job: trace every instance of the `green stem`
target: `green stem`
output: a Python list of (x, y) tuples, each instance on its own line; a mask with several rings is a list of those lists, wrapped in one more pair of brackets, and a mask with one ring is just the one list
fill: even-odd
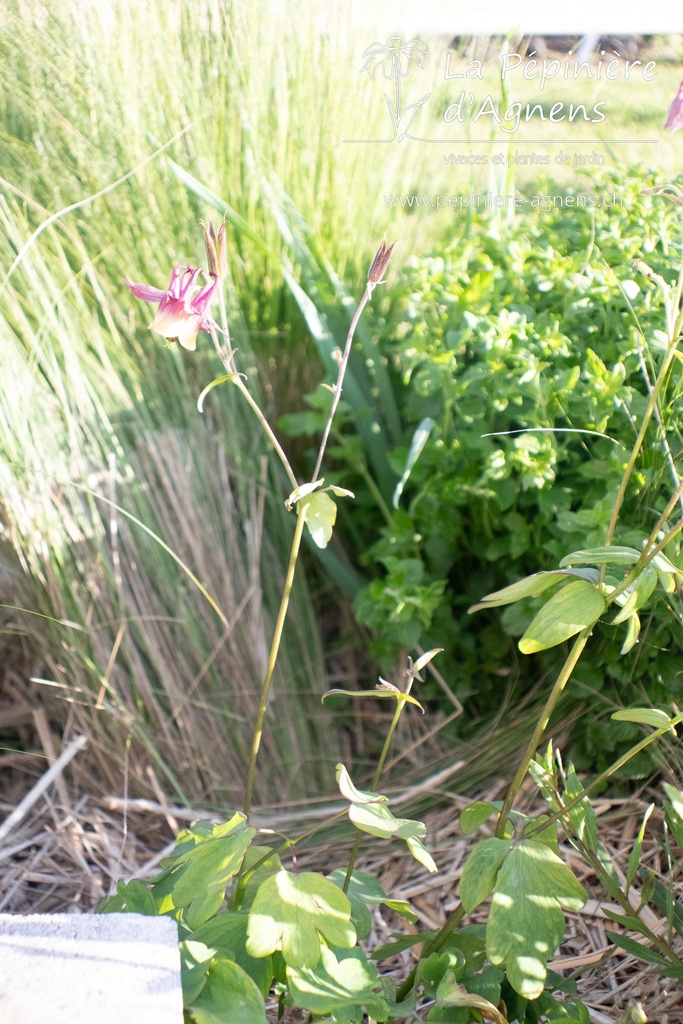
[[(298, 483), (284, 451), (262, 411), (246, 387), (241, 375), (236, 370), (232, 351), (225, 351), (220, 343), (215, 329), (210, 330), (211, 335), (218, 355), (227, 373), (231, 375), (234, 384), (236, 385), (258, 419), (270, 443), (281, 461), (293, 490), (298, 487)], [(222, 292), (220, 292), (220, 304), (224, 330), (227, 336), (228, 333), (224, 299)]]
[(265, 674), (263, 682), (257, 718), (252, 741), (251, 757), (248, 771), (243, 813), (248, 816), (251, 808), (257, 759), (261, 740), (269, 693), (279, 649), (293, 583), (308, 503), (300, 501), (297, 511), (297, 520), (284, 587)]
[(503, 838), (508, 817), (516, 796), (523, 783), (530, 763), (536, 751), (554, 709), (581, 655), (590, 634), (590, 628), (586, 628), (579, 633), (543, 709), (509, 790), (499, 816), (496, 834), (497, 838)]
[[(398, 700), (394, 713), (376, 768), (371, 787), (372, 791), (376, 792), (384, 765), (390, 748), (392, 738), (403, 710), (407, 703), (403, 700)], [(345, 894), (348, 890), (357, 857), (364, 834), (360, 830), (357, 835), (352, 849), (343, 887)], [(409, 676), (406, 693), (409, 693), (413, 682), (413, 676)]]
[(333, 389), (333, 400), (324, 432), (311, 482), (317, 481), (321, 467), (332, 424), (341, 395), (343, 381), (349, 359), (354, 333), (363, 310), (372, 293), (374, 284), (368, 283), (350, 325), (343, 354), (339, 362), (339, 370), (336, 384)]
[(237, 375), (234, 378), (234, 382), (256, 415), (269, 440), (280, 460), (285, 470), (293, 490), (299, 486), (296, 478), (283, 449), (268, 422), (266, 418), (246, 387), (241, 377)]
[(365, 465), (360, 465), (356, 463), (354, 467), (362, 478), (375, 500), (379, 509), (388, 525), (391, 525), (392, 519), (392, 513), (385, 501), (383, 496), (373, 477)]
[[(465, 909), (460, 905), (437, 934), (425, 945), (420, 957), (420, 961), (433, 953), (441, 950), (453, 932), (457, 929), (465, 915)], [(406, 978), (397, 991), (396, 1001), (400, 1002), (408, 996), (415, 982), (417, 971), (417, 965)], [(395, 1019), (391, 1018), (385, 1024), (395, 1024)]]
[[(653, 547), (648, 546), (653, 542), (652, 535), (648, 540), (640, 556), (629, 573), (623, 580), (605, 599), (610, 603), (614, 602), (619, 595), (629, 588), (642, 571), (683, 529), (683, 518)], [(680, 491), (683, 492), (683, 486)]]

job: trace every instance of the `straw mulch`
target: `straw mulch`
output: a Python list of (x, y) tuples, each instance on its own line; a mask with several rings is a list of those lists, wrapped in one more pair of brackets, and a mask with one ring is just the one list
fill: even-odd
[[(168, 806), (159, 787), (156, 800), (126, 799), (88, 791), (75, 799), (67, 782), (82, 753), (83, 743), (67, 743), (59, 756), (46, 721), (35, 710), (33, 721), (50, 762), (28, 753), (0, 752), (0, 814), (7, 816), (0, 826), (0, 913), (91, 912), (119, 878), (150, 876), (172, 848), (174, 834), (191, 820), (211, 814)], [(397, 813), (412, 813), (428, 793), (434, 805), (421, 814), (428, 827), (428, 845), (441, 870), (432, 877), (408, 855), (402, 843), (386, 844), (367, 838), (362, 847), (359, 866), (377, 875), (392, 898), (409, 899), (424, 929), (439, 928), (457, 904), (457, 883), (474, 840), (464, 838), (458, 828), (459, 810), (473, 799), (500, 799), (505, 785), (497, 782), (461, 796), (448, 791), (459, 787), (458, 771), (462, 763), (444, 767), (424, 783), (394, 796)], [(551, 965), (555, 970), (578, 978), (579, 996), (590, 1009), (594, 1024), (613, 1024), (632, 1003), (642, 1008), (651, 1024), (683, 1024), (683, 992), (678, 984), (656, 976), (649, 967), (613, 947), (605, 935), (613, 926), (601, 911), (611, 906), (578, 856), (567, 844), (563, 852), (592, 897), (581, 913), (568, 915), (567, 936)], [(623, 872), (647, 802), (643, 799), (626, 802), (602, 800), (597, 803), (602, 840), (619, 870)], [(347, 831), (334, 839), (332, 860), (329, 843), (309, 847), (299, 855), (299, 867), (327, 870), (340, 865), (352, 843)], [(276, 808), (258, 814), (259, 820), (296, 834), (301, 822), (301, 812)], [(389, 941), (393, 930), (408, 931), (406, 922), (377, 911), (370, 946)], [(657, 842), (647, 839), (642, 862), (667, 881), (667, 866)], [(401, 979), (412, 965), (410, 952), (385, 965)], [(524, 797), (529, 805), (537, 798), (530, 790)], [(647, 910), (653, 924), (658, 918)]]

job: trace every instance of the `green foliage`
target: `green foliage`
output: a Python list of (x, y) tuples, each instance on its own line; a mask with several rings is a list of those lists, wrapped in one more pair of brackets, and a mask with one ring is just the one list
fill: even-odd
[[(471, 623), (464, 613), (487, 592), (499, 593), (523, 577), (553, 584), (539, 573), (579, 564), (590, 546), (590, 566), (627, 567), (638, 559), (642, 542), (667, 499), (670, 475), (666, 444), (674, 458), (682, 448), (675, 405), (681, 382), (681, 365), (675, 360), (660, 404), (661, 431), (643, 451), (632, 475), (614, 545), (603, 559), (600, 553), (627, 458), (665, 345), (662, 291), (632, 266), (639, 254), (669, 282), (676, 274), (677, 210), (638, 192), (651, 179), (634, 175), (628, 182), (596, 177), (595, 189), (617, 189), (624, 205), (520, 217), (497, 233), (483, 215), (430, 255), (409, 261), (399, 284), (385, 297), (378, 353), (387, 361), (403, 436), (385, 455), (395, 478), (395, 507), (380, 502), (363, 473), (374, 451), (351, 418), (341, 422), (335, 456), (338, 470), (358, 498), (340, 511), (339, 534), (370, 579), (355, 599), (358, 618), (375, 632), (374, 651), (387, 666), (404, 646), (446, 644), (441, 670), (471, 709), (486, 709), (497, 700), (495, 667), (515, 659), (513, 646), (526, 632), (533, 617), (527, 604)], [(618, 634), (603, 618), (599, 597), (583, 586), (567, 593), (581, 593), (591, 606), (553, 633), (558, 644), (585, 626), (595, 625), (593, 669), (580, 668), (579, 679), (605, 698), (627, 702), (642, 688), (657, 703), (671, 698), (679, 673), (675, 624), (662, 614), (665, 604), (648, 571), (620, 597), (616, 624), (626, 623)], [(611, 750), (599, 719), (577, 726), (576, 741), (579, 763), (606, 762)], [(520, 664), (520, 688), (550, 667), (547, 644), (527, 635), (522, 646), (539, 653), (532, 664)], [(639, 659), (625, 674), (619, 658), (640, 639)], [(652, 564), (671, 602), (678, 606), (672, 578)], [(309, 413), (298, 429), (319, 429), (321, 416)], [(643, 637), (637, 609), (649, 609)], [(663, 682), (663, 657), (671, 668)], [(592, 581), (600, 574), (586, 568)]]
[(223, 1024), (228, 1019), (238, 1020), (243, 1024), (267, 1024), (263, 996), (254, 982), (238, 964), (225, 957), (214, 957), (207, 971), (204, 985), (199, 993), (190, 1001), (185, 1004), (196, 1024)]
[(527, 628), (519, 643), (520, 650), (525, 654), (530, 654), (556, 646), (595, 623), (605, 609), (605, 601), (595, 587), (587, 581), (578, 580), (566, 585), (546, 602)]
[(334, 1014), (337, 1019), (340, 1010), (355, 1010), (353, 1016), (344, 1020), (361, 1022), (363, 1007), (376, 1020), (385, 1020), (389, 1015), (389, 1008), (385, 1001), (376, 994), (382, 990), (375, 967), (368, 962), (360, 948), (336, 950), (323, 946), (319, 963), (314, 966), (288, 966), (287, 975), (291, 994), (297, 1005), (316, 1014)]
[(280, 949), (288, 965), (296, 967), (314, 967), (320, 959), (323, 940), (335, 947), (350, 948), (356, 943), (356, 934), (351, 924), (351, 906), (347, 897), (334, 883), (315, 873), (307, 872), (296, 875), (282, 870), (261, 884), (250, 911), (246, 949), (251, 956), (264, 957)]
[(564, 919), (562, 908), (580, 910), (587, 898), (587, 893), (561, 859), (544, 843), (528, 839), (516, 841), (493, 838), (478, 843), (468, 860), (461, 880), (460, 893), (463, 905), (469, 913), (493, 892), (486, 930), (486, 949), (489, 960), (494, 964), (505, 964), (507, 976), (512, 986), (522, 997), (533, 1000), (543, 992), (547, 972), (546, 963), (552, 957), (564, 934)]
[(273, 972), (272, 956), (268, 956), (256, 958), (247, 951), (247, 938), (248, 914), (244, 912), (226, 911), (217, 914), (204, 924), (191, 933), (191, 944), (201, 943), (209, 949), (226, 956), (239, 965), (258, 987), (264, 999), (268, 996), (272, 982)]
[(400, 819), (395, 817), (386, 804), (387, 797), (374, 792), (361, 792), (354, 786), (344, 765), (340, 764), (337, 767), (337, 778), (342, 795), (350, 802), (349, 811), (349, 819), (361, 831), (377, 837), (386, 839), (394, 837), (404, 839), (413, 857), (421, 863), (431, 872), (438, 871), (435, 862), (420, 840), (426, 835), (426, 826), (421, 822), (409, 819)]

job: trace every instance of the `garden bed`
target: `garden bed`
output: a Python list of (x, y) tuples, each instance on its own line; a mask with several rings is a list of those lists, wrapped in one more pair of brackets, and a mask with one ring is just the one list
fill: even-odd
[[(36, 802), (1, 845), (0, 913), (91, 913), (119, 878), (147, 878), (157, 870), (160, 860), (171, 853), (177, 831), (196, 817), (217, 817), (208, 812), (171, 806), (161, 795), (158, 801), (129, 799), (93, 792), (71, 797), (63, 781)], [(647, 1020), (653, 1024), (680, 1024), (683, 1020), (683, 989), (612, 945), (605, 933), (611, 925), (602, 911), (614, 909), (577, 853), (565, 842), (561, 852), (591, 896), (582, 912), (567, 914), (567, 933), (549, 968), (566, 977), (576, 977), (579, 997), (589, 1009), (594, 1024)], [(471, 788), (467, 795), (456, 793), (463, 764), (455, 761), (449, 781), (447, 765), (421, 786), (417, 781), (398, 806), (431, 802), (431, 809), (421, 812), (427, 825), (430, 849), (440, 873), (429, 876), (401, 845), (388, 846), (367, 836), (357, 865), (375, 875), (392, 898), (409, 900), (419, 921), (414, 929), (439, 929), (457, 903), (457, 885), (476, 837), (463, 837), (458, 825), (459, 812), (473, 799), (494, 800), (502, 797), (506, 784), (493, 781), (485, 787)], [(648, 801), (646, 787), (631, 798), (595, 800), (602, 841), (622, 878)], [(35, 754), (4, 754), (5, 777), (15, 779), (2, 795), (1, 811), (8, 814), (32, 787), (20, 784), (36, 771)], [(351, 849), (352, 839), (348, 829), (336, 834), (332, 856), (327, 843), (311, 846), (297, 856), (300, 868), (324, 871), (338, 866), (345, 846)], [(369, 948), (391, 941), (393, 928), (404, 933), (411, 927), (384, 909), (375, 909)], [(299, 809), (282, 807), (258, 810), (254, 816), (286, 830), (305, 824)], [(654, 838), (645, 839), (642, 864), (665, 882), (670, 878), (664, 854)], [(413, 949), (385, 963), (400, 981), (414, 964)], [(534, 810), (535, 794), (528, 789), (520, 804), (526, 810)], [(641, 1008), (645, 1016), (622, 1017), (630, 1005)], [(672, 881), (681, 884), (681, 869), (676, 866)], [(653, 912), (648, 923), (656, 927), (658, 919)]]

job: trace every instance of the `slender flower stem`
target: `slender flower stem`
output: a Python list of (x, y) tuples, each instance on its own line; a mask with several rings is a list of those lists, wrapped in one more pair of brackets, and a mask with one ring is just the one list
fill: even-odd
[[(221, 345), (215, 330), (211, 330), (211, 335), (218, 355), (227, 373), (231, 375), (235, 384), (255, 414), (275, 451), (281, 461), (293, 490), (299, 486), (286, 455), (266, 418), (256, 402), (246, 387), (241, 376), (236, 370), (232, 352), (226, 352)], [(228, 324), (225, 317), (224, 300), (221, 304), (224, 325)], [(223, 327), (227, 335), (227, 326)]]
[(614, 533), (629, 481), (642, 447), (652, 415), (666, 376), (673, 360), (676, 349), (675, 344), (670, 344), (665, 355), (660, 371), (650, 394), (639, 432), (628, 461), (618, 490), (606, 536), (605, 544), (610, 545)]
[[(297, 503), (297, 521), (284, 588), (262, 688), (257, 718), (252, 741), (251, 757), (247, 777), (244, 806), (244, 813), (248, 816), (251, 808), (257, 761), (271, 684), (279, 649), (296, 567), (305, 521), (308, 502), (303, 499)], [(361, 314), (390, 258), (393, 245), (388, 248), (383, 242), (370, 268), (368, 282), (350, 326), (343, 355), (339, 363), (339, 372), (332, 405), (321, 443), (312, 482), (317, 481), (335, 413), (340, 399), (344, 376), (350, 353), (354, 333)], [(240, 376), (234, 373), (232, 354), (224, 353), (218, 341), (216, 332), (212, 331), (214, 344), (224, 365), (256, 414), (284, 467), (294, 490), (299, 487), (285, 454), (262, 413), (244, 385)], [(224, 306), (222, 306), (225, 333), (227, 329)]]
[(283, 466), (293, 490), (295, 490), (299, 485), (285, 453), (283, 449), (264, 415), (248, 390), (240, 376), (236, 375), (234, 378), (234, 382), (256, 415), (268, 438)]
[(586, 628), (579, 633), (543, 709), (509, 790), (499, 816), (496, 832), (497, 838), (503, 838), (508, 818), (516, 796), (523, 783), (530, 763), (536, 751), (554, 709), (581, 655), (590, 634), (590, 629)]
[[(403, 700), (398, 700), (394, 713), (377, 765), (372, 784), (372, 792), (376, 791), (390, 747), (392, 738), (403, 710), (407, 702)], [(358, 831), (351, 853), (342, 891), (347, 892), (349, 887), (353, 870), (363, 837), (363, 833)], [(410, 693), (415, 677), (411, 674), (408, 679), (405, 693)]]
[(257, 759), (262, 735), (270, 688), (280, 645), (285, 620), (289, 603), (308, 504), (304, 499), (297, 505), (297, 520), (284, 587), (263, 683), (256, 723), (253, 736), (250, 762), (248, 772), (243, 812), (248, 816), (251, 808)]
[(317, 481), (320, 471), (332, 424), (341, 396), (343, 381), (349, 359), (354, 333), (363, 310), (373, 291), (373, 284), (369, 282), (361, 299), (353, 318), (348, 332), (343, 355), (339, 363), (339, 370), (337, 382), (333, 390), (334, 397), (320, 446), (316, 463), (311, 482)]

